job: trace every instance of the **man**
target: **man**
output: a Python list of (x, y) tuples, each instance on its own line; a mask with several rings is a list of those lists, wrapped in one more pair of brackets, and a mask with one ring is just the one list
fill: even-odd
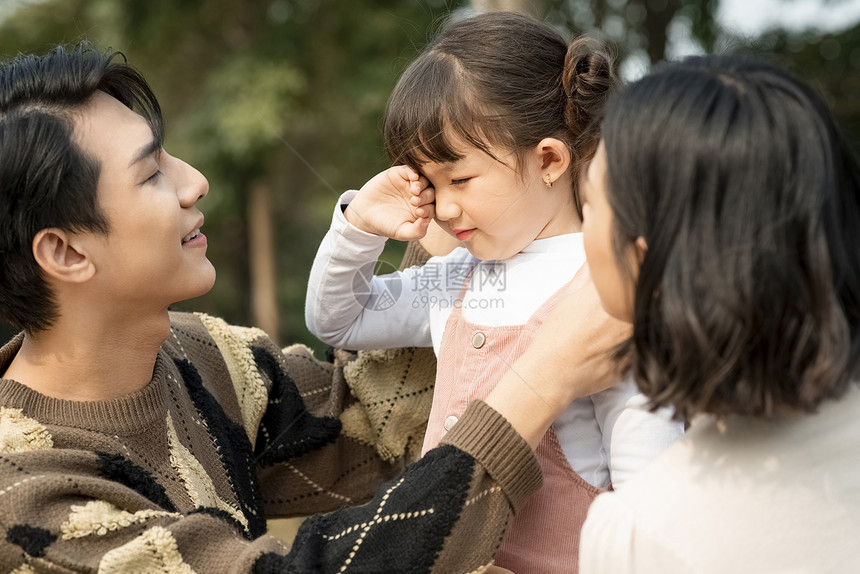
[[(168, 313), (169, 304), (206, 293), (215, 280), (197, 202), (210, 191), (203, 175), (162, 148), (163, 128), (158, 102), (142, 77), (113, 56), (82, 45), (70, 51), (59, 47), (45, 57), (20, 56), (0, 69), (0, 317), (23, 331), (0, 351), (0, 517), (5, 534), (0, 545), (0, 570), (20, 573), (52, 571), (145, 572), (470, 572), (488, 564), (511, 515), (541, 482), (532, 450), (554, 417), (574, 398), (597, 390), (610, 378), (603, 363), (579, 358), (618, 339), (617, 324), (608, 329), (592, 289), (580, 289), (560, 312), (590, 316), (592, 326), (568, 340), (562, 319), (548, 326), (542, 350), (524, 356), (487, 401), (473, 404), (441, 446), (373, 493), (380, 482), (397, 474), (402, 465), (385, 463), (372, 448), (342, 435), (338, 414), (351, 403), (340, 366), (317, 362), (305, 348), (281, 350), (259, 330), (233, 327), (212, 316)], [(307, 519), (290, 549), (265, 533), (266, 518), (327, 512)], [(577, 357), (564, 355), (565, 349), (583, 349)]]

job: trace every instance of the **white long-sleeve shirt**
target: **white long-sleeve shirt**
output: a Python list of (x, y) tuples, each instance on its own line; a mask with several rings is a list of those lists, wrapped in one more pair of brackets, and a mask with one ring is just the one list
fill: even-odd
[[(356, 192), (344, 193), (335, 210), (331, 227), (320, 246), (311, 271), (306, 302), (306, 322), (310, 331), (328, 345), (353, 349), (367, 349), (432, 345), (438, 356), (444, 328), (466, 278), (474, 270), (469, 288), (462, 301), (462, 317), (468, 321), (486, 326), (522, 325), (555, 292), (568, 283), (586, 260), (580, 232), (537, 240), (506, 261), (478, 261), (463, 247), (445, 256), (431, 258), (425, 265), (383, 275), (372, 274), (387, 239), (358, 230), (345, 219), (342, 206), (348, 204)], [(600, 488), (619, 484), (683, 434), (683, 424), (671, 420), (668, 412), (649, 413), (645, 400), (631, 380), (625, 380), (600, 393), (574, 401), (552, 426), (573, 469), (589, 483)]]

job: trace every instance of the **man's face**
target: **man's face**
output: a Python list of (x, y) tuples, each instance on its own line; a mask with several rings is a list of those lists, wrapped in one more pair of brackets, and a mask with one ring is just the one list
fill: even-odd
[(216, 271), (206, 257), (207, 239), (199, 230), (203, 223), (203, 216), (196, 206), (197, 201), (208, 193), (208, 182), (199, 172), (184, 162), (167, 154), (156, 142), (150, 127), (144, 118), (126, 107), (113, 97), (98, 92), (76, 121), (75, 137), (81, 147), (99, 160), (101, 168), (98, 186), (98, 202), (109, 224), (108, 235), (84, 234), (81, 238), (96, 269), (95, 284), (105, 303), (132, 314), (162, 310), (172, 303), (204, 294), (213, 286)]

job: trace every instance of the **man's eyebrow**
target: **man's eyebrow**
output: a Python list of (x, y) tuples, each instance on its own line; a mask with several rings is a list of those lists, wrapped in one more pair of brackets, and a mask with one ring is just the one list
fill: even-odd
[(161, 143), (155, 138), (138, 150), (133, 157), (129, 165), (131, 167), (146, 158), (154, 154), (160, 154), (161, 148)]

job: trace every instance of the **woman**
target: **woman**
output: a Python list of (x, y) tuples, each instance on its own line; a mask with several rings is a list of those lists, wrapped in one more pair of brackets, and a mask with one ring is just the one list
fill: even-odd
[(860, 367), (860, 168), (854, 152), (840, 134), (824, 103), (810, 88), (770, 65), (725, 57), (701, 57), (666, 66), (630, 86), (609, 105), (600, 149), (584, 179), (585, 245), (593, 279), (606, 312), (633, 325), (633, 337), (621, 351), (654, 407), (668, 406), (692, 422), (690, 433), (617, 491), (600, 496), (591, 507), (581, 540), (580, 572), (859, 572), (860, 564), (860, 394), (857, 384)]

